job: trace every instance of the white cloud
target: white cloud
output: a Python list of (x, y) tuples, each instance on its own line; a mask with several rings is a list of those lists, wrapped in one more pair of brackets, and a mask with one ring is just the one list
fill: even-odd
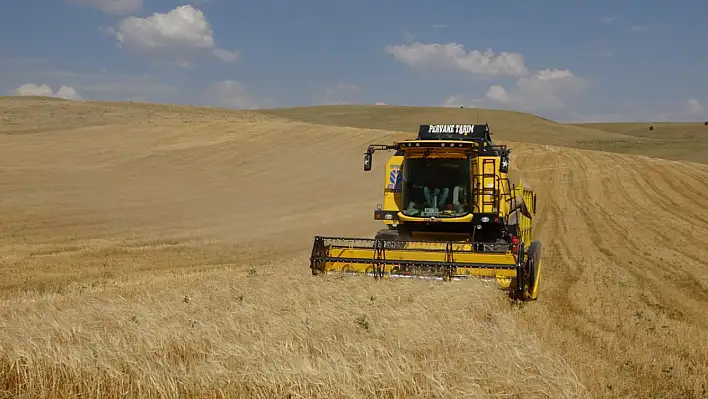
[(141, 9), (143, 4), (143, 0), (73, 0), (78, 3), (89, 5), (99, 9), (105, 13), (119, 15), (128, 15)]
[(411, 67), (422, 68), (435, 68), (453, 70), (464, 73), (489, 76), (521, 76), (528, 73), (528, 69), (525, 64), (523, 55), (516, 53), (506, 52), (494, 53), (491, 49), (484, 52), (476, 50), (467, 52), (462, 44), (454, 43), (443, 44), (435, 43), (427, 44), (416, 42), (409, 45), (390, 45), (385, 47), (385, 52), (391, 55), (396, 59)]
[(228, 63), (232, 63), (238, 60), (238, 53), (231, 51), (223, 49), (218, 48), (214, 50), (213, 49), (213, 54), (222, 61)]
[(338, 105), (351, 104), (355, 102), (356, 97), (360, 92), (360, 88), (354, 84), (346, 83), (340, 83), (334, 86), (326, 87), (317, 91), (313, 97), (313, 102), (318, 105)]
[(224, 80), (210, 86), (204, 93), (206, 102), (216, 106), (235, 109), (258, 109), (270, 104), (270, 100), (255, 98), (248, 90), (246, 86), (239, 82), (232, 80)]
[(27, 96), (54, 96), (53, 90), (47, 84), (38, 85), (31, 83), (27, 83), (14, 90), (14, 95)]
[(215, 41), (212, 27), (203, 12), (191, 5), (182, 5), (164, 14), (156, 13), (146, 18), (132, 17), (125, 18), (116, 28), (109, 28), (108, 33), (115, 37), (120, 47), (143, 54), (166, 57), (175, 60), (183, 65), (190, 65), (191, 60), (195, 55), (209, 52), (216, 57), (225, 62), (231, 63), (238, 59), (238, 53), (218, 47)]
[(13, 91), (12, 94), (22, 96), (37, 96), (56, 97), (71, 100), (81, 100), (82, 98), (74, 87), (67, 86), (61, 86), (57, 92), (55, 93), (50, 86), (45, 84), (39, 85), (32, 83), (25, 83)]
[(604, 17), (599, 20), (604, 24), (609, 24), (616, 20), (618, 18), (614, 16), (609, 16), (611, 17)]
[(464, 107), (473, 108), (475, 107), (475, 103), (479, 103), (479, 100), (470, 99), (469, 96), (462, 94), (457, 94), (451, 96), (447, 98), (441, 106), (446, 107)]
[(72, 100), (82, 100), (82, 97), (81, 97), (76, 89), (72, 87), (68, 86), (61, 86), (57, 92), (55, 94), (56, 97)]
[(705, 106), (700, 103), (699, 101), (694, 98), (691, 98), (686, 101), (685, 105), (685, 109), (688, 114), (692, 116), (698, 116), (706, 114), (707, 110)]
[(385, 51), (410, 67), (431, 68), (449, 70), (492, 78), (515, 77), (516, 81), (513, 87), (495, 84), (490, 85), (483, 96), (475, 96), (468, 93), (457, 93), (447, 98), (442, 105), (449, 107), (482, 107), (511, 109), (527, 112), (558, 110), (566, 110), (570, 99), (585, 92), (590, 84), (567, 69), (549, 68), (531, 72), (526, 65), (522, 54), (506, 52), (494, 53), (491, 49), (483, 53), (476, 50), (467, 52), (461, 44), (454, 43), (442, 44), (437, 43), (427, 44), (417, 42), (409, 45), (386, 46)]
[(500, 85), (493, 85), (489, 86), (483, 98), (470, 99), (467, 95), (458, 94), (450, 97), (444, 102), (444, 106), (488, 107), (512, 109), (527, 112), (564, 109), (568, 107), (566, 102), (569, 98), (582, 93), (590, 86), (585, 80), (575, 75), (569, 69), (544, 69), (517, 79), (515, 86), (511, 89), (507, 89)]

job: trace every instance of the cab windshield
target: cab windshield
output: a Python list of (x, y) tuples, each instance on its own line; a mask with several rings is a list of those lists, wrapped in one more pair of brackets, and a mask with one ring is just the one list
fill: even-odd
[(460, 158), (407, 158), (403, 166), (403, 188), (402, 197), (404, 208), (402, 212), (405, 216), (416, 217), (459, 217), (470, 213), (469, 184), (470, 180), (469, 171), (469, 160)]

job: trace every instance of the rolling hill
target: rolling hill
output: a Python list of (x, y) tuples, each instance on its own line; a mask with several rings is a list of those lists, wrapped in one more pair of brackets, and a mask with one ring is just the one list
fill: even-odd
[(639, 146), (628, 152), (644, 155), (675, 160), (684, 160), (703, 163), (708, 163), (708, 126), (703, 122), (660, 122), (658, 123), (597, 123), (577, 124), (573, 126), (588, 128), (640, 138), (652, 143), (652, 145)]
[[(674, 160), (708, 163), (708, 127), (702, 123), (621, 123), (567, 124), (554, 122), (534, 115), (519, 112), (483, 109), (398, 106), (354, 106), (342, 105), (273, 109), (258, 111), (265, 114), (316, 124), (336, 126), (346, 126), (396, 131), (416, 132), (418, 125), (432, 123), (473, 123), (477, 121), (489, 123), (496, 139), (505, 141), (522, 142), (649, 156)], [(656, 127), (653, 131), (648, 130), (650, 126)]]
[(708, 319), (708, 218), (702, 210), (707, 204), (708, 165), (611, 152), (596, 151), (582, 146), (647, 146), (654, 138), (598, 126), (568, 126), (521, 113), (480, 110), (480, 121), (489, 122), (500, 140), (514, 142), (514, 162), (538, 193), (540, 209), (534, 228), (543, 245), (544, 265), (540, 301), (522, 306), (511, 305), (495, 286), (476, 281), (442, 284), (421, 281), (379, 282), (364, 278), (312, 278), (307, 265), (313, 235), (370, 236), (381, 227), (370, 215), (380, 199), (383, 158), (376, 157), (372, 173), (361, 173), (362, 153), (367, 144), (409, 137), (419, 123), (468, 123), (477, 110), (394, 107), (333, 107), (246, 111), (151, 104), (55, 101), (0, 97), (0, 263), (0, 397), (66, 397), (81, 392), (86, 396), (249, 397), (457, 397), (465, 395), (527, 397), (699, 397), (706, 394)]

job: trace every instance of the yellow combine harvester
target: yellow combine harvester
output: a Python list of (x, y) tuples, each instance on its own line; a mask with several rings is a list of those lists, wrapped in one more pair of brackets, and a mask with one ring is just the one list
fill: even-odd
[(504, 145), (493, 145), (488, 124), (470, 125), (421, 125), (416, 139), (398, 142), (388, 145), (371, 145), (365, 154), (364, 171), (371, 170), (373, 154), (378, 150), (395, 151), (386, 164), (384, 199), (374, 212), (374, 218), (382, 221), (388, 227), (378, 232), (375, 238), (315, 237), (310, 261), (313, 275), (334, 272), (366, 274), (379, 278), (396, 277), (413, 277), (455, 280), (473, 276), (496, 279), (502, 288), (510, 289), (518, 299), (533, 300), (537, 299), (541, 264), (541, 242), (532, 240), (532, 218), (536, 211), (536, 194), (522, 183), (512, 184), (509, 178), (509, 149)]

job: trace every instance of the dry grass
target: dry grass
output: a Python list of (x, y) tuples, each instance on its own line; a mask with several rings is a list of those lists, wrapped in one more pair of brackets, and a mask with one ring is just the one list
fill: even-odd
[[(4, 192), (0, 204), (0, 396), (15, 397), (136, 397), (476, 397), (702, 397), (708, 392), (708, 350), (703, 344), (708, 338), (708, 219), (704, 213), (708, 166), (536, 144), (514, 143), (514, 162), (539, 194), (539, 215), (534, 226), (544, 245), (540, 301), (521, 307), (511, 306), (496, 288), (476, 281), (446, 284), (417, 281), (378, 282), (370, 279), (313, 278), (307, 262), (313, 234), (370, 236), (380, 227), (370, 215), (381, 194), (380, 178), (385, 155), (377, 156), (371, 174), (361, 172), (363, 149), (372, 142), (384, 143), (412, 134), (295, 122), (261, 113), (141, 104), (92, 103), (0, 98), (0, 186)], [(518, 114), (497, 113), (491, 128), (518, 141), (554, 142), (575, 147), (575, 132), (587, 140), (649, 140), (558, 124)], [(383, 113), (374, 119), (380, 129), (409, 117), (393, 113), (388, 123)], [(360, 124), (368, 111), (362, 110), (350, 123)]]
[(338, 105), (329, 106), (301, 107), (263, 110), (258, 113), (322, 125), (342, 126), (406, 132), (408, 136), (416, 136), (419, 124), (452, 123), (468, 124), (473, 123), (489, 123), (496, 140), (513, 141), (562, 146), (580, 146), (590, 142), (605, 142), (617, 146), (637, 146), (644, 140), (632, 136), (558, 123), (526, 113), (484, 109), (471, 109), (428, 107), (394, 106), (358, 106)]
[(525, 321), (546, 345), (562, 352), (594, 395), (605, 397), (705, 397), (708, 393), (708, 348), (702, 344), (708, 337), (708, 231), (708, 217), (703, 210), (707, 208), (708, 165), (686, 163), (600, 152), (549, 148), (544, 151), (534, 145), (517, 145), (516, 161), (543, 200), (541, 214), (536, 221), (544, 247), (543, 299), (525, 309)]
[(568, 397), (582, 394), (584, 389), (562, 361), (539, 350), (534, 337), (520, 330), (495, 288), (477, 283), (453, 285), (406, 281), (395, 284), (375, 283), (369, 279), (314, 279), (302, 270), (308, 259), (299, 256), (288, 261), (262, 265), (250, 271), (239, 267), (210, 271), (115, 282), (112, 286), (68, 292), (62, 295), (21, 296), (5, 301), (0, 376), (6, 391), (15, 392), (20, 385), (27, 397), (68, 396), (79, 393), (97, 397), (119, 397), (144, 395), (167, 397), (347, 397), (432, 397), (495, 396)]
[(662, 122), (658, 123), (597, 123), (577, 124), (573, 126), (588, 128), (640, 138), (644, 144), (633, 147), (626, 148), (623, 152), (675, 160), (683, 160), (702, 163), (708, 163), (708, 126), (701, 122)]
[(496, 289), (479, 284), (440, 285), (418, 282), (378, 284), (368, 279), (316, 279), (309, 274), (307, 258), (314, 233), (368, 235), (380, 226), (370, 218), (380, 190), (377, 179), (360, 175), (361, 149), (374, 137), (393, 139), (388, 133), (342, 128), (328, 129), (266, 117), (253, 113), (147, 105), (54, 102), (4, 99), (4, 116), (15, 127), (0, 139), (0, 183), (6, 192), (0, 210), (4, 222), (0, 228), (0, 296), (1, 354), (0, 388), (11, 397), (131, 396), (208, 397), (457, 397), (477, 394), (543, 397), (582, 397), (586, 390), (558, 355), (535, 344), (534, 337), (515, 323), (515, 312)]

